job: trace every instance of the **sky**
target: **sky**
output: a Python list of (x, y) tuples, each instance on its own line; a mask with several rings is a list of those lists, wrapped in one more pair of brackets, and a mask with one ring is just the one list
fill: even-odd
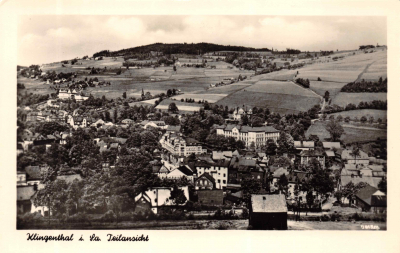
[(101, 16), (37, 15), (35, 16), (21, 16), (18, 25), (18, 65), (24, 65), (48, 63), (72, 59), (76, 57), (90, 56), (99, 51), (104, 50), (112, 51), (160, 42), (165, 43), (192, 43), (205, 42), (226, 45), (248, 46), (258, 48), (272, 48), (280, 50), (292, 48), (304, 51), (337, 50), (344, 50), (357, 49), (359, 45), (374, 44), (387, 45), (387, 26), (385, 17), (367, 16), (358, 17), (296, 16)]

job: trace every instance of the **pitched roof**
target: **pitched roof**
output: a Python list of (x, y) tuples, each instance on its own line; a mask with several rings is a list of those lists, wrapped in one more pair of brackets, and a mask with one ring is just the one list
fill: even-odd
[(26, 168), (25, 166), (25, 171), (27, 174), (27, 179), (30, 180), (40, 180), (42, 178), (41, 173), (41, 168), (38, 166), (27, 166)]
[(325, 151), (325, 154), (329, 157), (335, 157), (335, 153), (333, 151), (329, 150)]
[(204, 177), (211, 181), (215, 187), (215, 179), (208, 173), (206, 172), (204, 173), (199, 177), (196, 179), (196, 181), (199, 180), (199, 179)]
[(324, 153), (318, 150), (303, 150), (300, 152), (300, 156), (310, 157), (323, 156), (324, 156)]
[(252, 211), (258, 213), (276, 213), (287, 212), (287, 207), (286, 200), (284, 195), (278, 194), (280, 195), (251, 195), (251, 201)]
[(227, 159), (232, 157), (232, 151), (213, 151), (212, 154), (212, 159), (215, 160)]
[(331, 149), (336, 148), (334, 149), (338, 149), (342, 148), (340, 146), (340, 142), (322, 142), (324, 148), (327, 149)]
[(180, 132), (181, 128), (181, 126), (179, 125), (176, 126), (168, 125), (166, 130), (169, 131)]
[(30, 185), (26, 186), (17, 186), (17, 201), (30, 200), (30, 199), (35, 193), (34, 187), (33, 185)]
[[(355, 159), (355, 156), (351, 154), (352, 152), (352, 150), (346, 150), (348, 149), (344, 150), (343, 151), (341, 155), (341, 158), (344, 159)], [(369, 159), (368, 155), (364, 152), (360, 150), (360, 153), (358, 157), (357, 155), (357, 159)]]
[(314, 148), (315, 143), (313, 142), (315, 141), (294, 141), (294, 147), (297, 148)]
[(290, 173), (284, 168), (282, 167), (273, 172), (273, 176), (274, 178), (278, 178), (284, 174), (287, 175)]
[(194, 172), (193, 174), (193, 171), (186, 166), (181, 166), (176, 169), (180, 171), (187, 176), (193, 176)]
[(369, 185), (367, 185), (367, 186), (359, 190), (357, 194), (356, 195), (357, 198), (361, 199), (361, 200), (369, 205), (371, 205), (371, 197), (374, 193), (379, 190), (378, 189)]
[(348, 184), (349, 182), (353, 182), (354, 185), (357, 185), (358, 183), (363, 182), (368, 184), (373, 187), (378, 188), (378, 185), (381, 180), (381, 178), (379, 177), (366, 177), (368, 176), (362, 177), (356, 177), (346, 176), (341, 175), (341, 185), (344, 186)]

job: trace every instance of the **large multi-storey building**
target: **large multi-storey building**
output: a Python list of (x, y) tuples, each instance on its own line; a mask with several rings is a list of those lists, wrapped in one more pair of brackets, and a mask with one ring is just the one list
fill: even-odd
[(244, 141), (246, 146), (249, 147), (253, 142), (256, 147), (265, 146), (268, 139), (271, 139), (277, 142), (279, 135), (279, 131), (274, 128), (270, 126), (255, 127), (228, 124), (228, 125), (216, 126), (217, 135), (222, 135), (226, 137), (232, 137), (236, 139), (236, 140), (240, 140)]
[(168, 151), (172, 154), (179, 156), (188, 156), (192, 154), (198, 155), (199, 154), (203, 154), (207, 152), (207, 150), (202, 148), (201, 144), (200, 144), (195, 140), (191, 138), (184, 138), (181, 134), (171, 133), (167, 133), (162, 136), (160, 143), (164, 149)]
[(226, 187), (227, 187), (228, 181), (228, 173), (229, 161), (225, 160), (218, 160), (220, 161), (210, 163), (210, 162), (203, 161), (199, 161), (195, 163), (195, 166), (197, 174), (197, 178), (201, 177), (204, 173), (207, 173), (212, 176), (215, 180), (215, 188), (218, 189), (222, 189)]

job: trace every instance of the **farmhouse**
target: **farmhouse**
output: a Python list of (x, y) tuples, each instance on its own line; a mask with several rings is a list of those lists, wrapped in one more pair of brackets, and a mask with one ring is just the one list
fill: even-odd
[(317, 150), (302, 150), (299, 155), (301, 164), (307, 165), (313, 158), (317, 159), (323, 168), (325, 168), (325, 153)]
[(149, 127), (165, 129), (167, 126), (164, 121), (149, 121), (145, 120), (140, 123), (144, 129), (147, 129)]
[(368, 185), (360, 190), (355, 196), (356, 197), (355, 202), (356, 205), (362, 208), (362, 210), (368, 212), (370, 211), (376, 213), (382, 213), (386, 212), (387, 202), (387, 198), (385, 194), (374, 187)]
[(313, 150), (314, 148), (314, 142), (312, 141), (294, 141), (294, 147), (299, 150)]
[(195, 140), (191, 138), (184, 138), (181, 134), (171, 133), (167, 133), (162, 136), (162, 137), (160, 141), (162, 147), (168, 151), (172, 154), (179, 156), (188, 156), (191, 154), (196, 154), (194, 155), (202, 154), (207, 152), (207, 150), (202, 148), (201, 144), (200, 144)]
[(266, 145), (267, 139), (271, 139), (277, 142), (280, 132), (271, 126), (255, 127), (236, 125), (229, 124), (227, 125), (216, 126), (217, 135), (222, 135), (226, 137), (232, 137), (238, 140), (244, 141), (246, 146), (249, 147), (253, 142), (256, 148), (258, 147)]
[(17, 186), (17, 213), (20, 214), (26, 213), (31, 211), (31, 198), (35, 193), (35, 187), (32, 185), (28, 185), (24, 186)]
[(195, 190), (210, 190), (214, 189), (216, 184), (215, 180), (208, 172), (204, 173), (199, 177), (195, 180)]
[(189, 182), (193, 182), (193, 175), (194, 173), (189, 166), (185, 165), (187, 166), (181, 166), (173, 170), (169, 173), (168, 173), (166, 177), (169, 179), (177, 179), (186, 178)]
[(253, 227), (253, 229), (272, 230), (287, 230), (287, 208), (286, 199), (284, 195), (278, 194), (280, 195), (251, 195), (251, 199), (249, 225)]
[(342, 161), (348, 164), (361, 164), (368, 165), (369, 163), (369, 159), (368, 155), (364, 152), (360, 150), (359, 153), (360, 154), (356, 156), (351, 153), (354, 151), (350, 150), (347, 149), (342, 151), (341, 157)]
[(88, 125), (89, 127), (92, 122), (93, 121), (89, 118), (81, 116), (73, 116), (69, 115), (67, 121), (67, 123), (71, 125), (71, 126), (75, 128), (80, 127), (86, 128)]
[[(157, 214), (160, 208), (171, 207), (176, 207), (177, 205), (170, 199), (173, 188), (165, 187), (155, 187), (150, 189), (145, 192), (138, 194), (135, 198), (135, 212), (151, 210), (153, 213)], [(188, 186), (178, 187), (181, 191), (182, 190), (187, 200), (189, 200), (189, 194)]]
[(207, 173), (213, 177), (215, 181), (215, 188), (220, 189), (222, 189), (226, 187), (228, 182), (228, 171), (229, 161), (221, 160), (217, 162), (207, 161), (202, 160), (195, 163), (195, 171), (197, 171), (197, 177), (199, 178), (205, 173)]
[(77, 101), (82, 101), (88, 99), (89, 97), (82, 95), (84, 94), (79, 94), (76, 89), (60, 89), (59, 92), (58, 97), (61, 99), (75, 99)]
[(242, 116), (247, 115), (251, 116), (252, 114), (252, 109), (246, 110), (248, 109), (244, 107), (242, 108), (237, 107), (234, 111), (233, 114), (233, 119), (236, 120), (241, 120)]

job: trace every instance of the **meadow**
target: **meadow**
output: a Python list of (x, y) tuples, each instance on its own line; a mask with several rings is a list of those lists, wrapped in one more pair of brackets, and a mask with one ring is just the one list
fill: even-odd
[[(341, 140), (346, 143), (352, 143), (362, 141), (374, 141), (378, 138), (385, 139), (387, 138), (387, 130), (383, 129), (376, 129), (376, 130), (360, 128), (361, 127), (351, 127), (343, 126), (345, 133), (341, 136)], [(330, 134), (325, 127), (328, 121), (322, 122), (324, 121), (318, 121), (312, 124), (305, 134), (307, 138), (311, 135), (317, 135), (321, 141), (323, 141), (330, 138)]]
[(246, 88), (245, 90), (251, 92), (260, 92), (274, 94), (283, 94), (294, 95), (310, 97), (319, 97), (308, 89), (303, 88), (289, 81), (284, 82), (278, 81), (260, 81), (255, 84), (251, 86)]
[(337, 95), (340, 91), (343, 86), (347, 84), (345, 83), (332, 82), (322, 81), (310, 81), (310, 89), (312, 90), (321, 96), (324, 96), (326, 91), (329, 91), (330, 97), (333, 97)]
[(317, 97), (304, 96), (296, 95), (272, 93), (256, 92), (246, 91), (244, 89), (227, 96), (219, 101), (215, 104), (231, 107), (235, 107), (244, 105), (252, 107), (257, 106), (255, 107), (269, 108), (270, 111), (282, 114), (289, 114), (301, 112), (305, 112), (306, 111), (315, 105), (320, 103), (320, 99)]
[(334, 97), (331, 103), (334, 104), (344, 107), (348, 104), (351, 103), (357, 105), (362, 101), (365, 102), (369, 102), (375, 100), (379, 100), (386, 101), (387, 99), (387, 93), (350, 93), (340, 92), (339, 94)]
[(293, 79), (296, 74), (298, 70), (279, 70), (281, 71), (272, 72), (267, 74), (263, 74), (261, 80), (273, 80), (282, 81), (293, 80)]
[(344, 118), (346, 117), (350, 117), (352, 120), (357, 117), (358, 120), (363, 116), (367, 117), (368, 120), (371, 116), (373, 117), (375, 122), (380, 118), (381, 119), (385, 121), (386, 119), (387, 121), (387, 112), (388, 111), (384, 110), (364, 109), (362, 110), (358, 110), (346, 111), (330, 114), (329, 115), (329, 116), (334, 114), (335, 118), (340, 115)]

